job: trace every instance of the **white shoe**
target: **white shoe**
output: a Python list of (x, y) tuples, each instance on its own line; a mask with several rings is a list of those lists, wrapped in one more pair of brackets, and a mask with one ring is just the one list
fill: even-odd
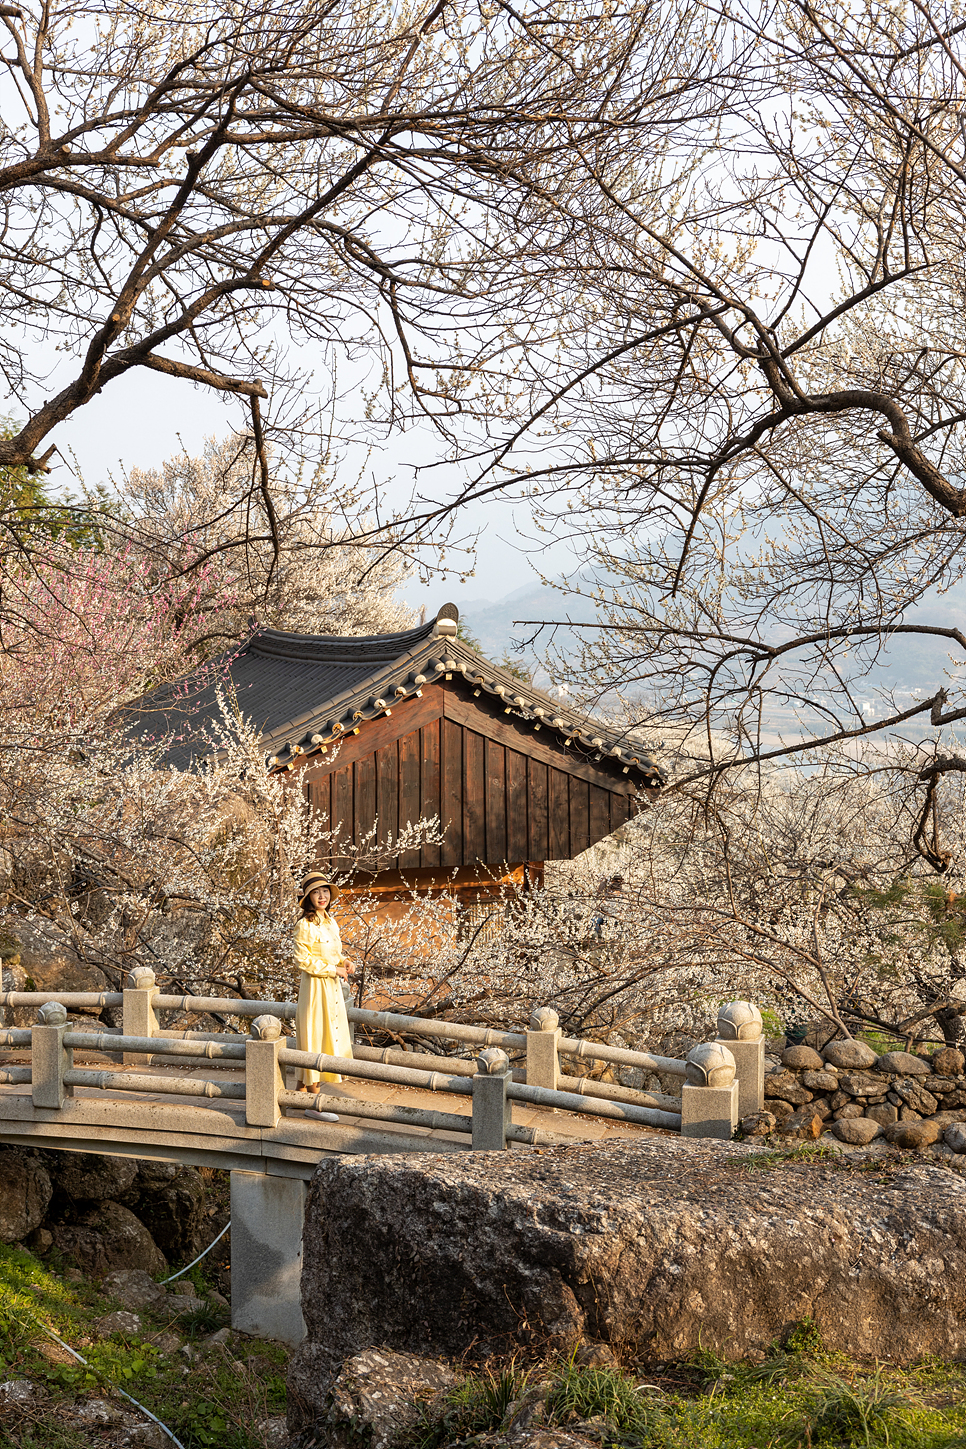
[(339, 1122), (338, 1115), (328, 1112), (322, 1112), (312, 1109), (306, 1109), (303, 1115), (306, 1117), (328, 1122)]

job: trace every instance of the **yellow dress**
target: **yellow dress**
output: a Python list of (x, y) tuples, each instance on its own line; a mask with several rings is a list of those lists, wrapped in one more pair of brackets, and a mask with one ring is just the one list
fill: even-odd
[[(341, 980), (336, 969), (344, 960), (339, 928), (327, 911), (322, 911), (314, 922), (302, 917), (297, 923), (294, 937), (295, 961), (301, 972), (296, 1019), (296, 1041), (298, 1050), (351, 1058), (352, 1050)], [(309, 1069), (299, 1069), (299, 1082), (310, 1085), (321, 1081), (338, 1082), (342, 1080), (340, 1073), (322, 1073)]]

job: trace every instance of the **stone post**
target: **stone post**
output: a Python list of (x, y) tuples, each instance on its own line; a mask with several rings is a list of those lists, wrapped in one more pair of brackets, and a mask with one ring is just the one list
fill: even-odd
[[(123, 990), (122, 1031), (125, 1036), (150, 1037), (157, 1035), (158, 1025), (153, 1006), (154, 998), (157, 994), (155, 974), (150, 968), (137, 967), (128, 976), (128, 986)], [(123, 1053), (123, 1062), (127, 1064), (145, 1064), (151, 1059), (145, 1053)]]
[(531, 1017), (527, 1033), (526, 1082), (530, 1085), (555, 1090), (559, 1089), (559, 1042), (561, 1034), (558, 1015), (551, 1007), (536, 1008)]
[(60, 1002), (52, 1001), (40, 1006), (39, 1021), (32, 1029), (31, 1042), (32, 1099), (34, 1107), (62, 1109), (65, 1098), (74, 1096), (73, 1088), (64, 1085), (64, 1072), (72, 1066), (72, 1051), (64, 1046), (64, 1036), (67, 1029), (67, 1010)]
[(686, 1059), (687, 1079), (682, 1091), (681, 1137), (707, 1137), (731, 1140), (738, 1120), (738, 1084), (735, 1078), (736, 1069), (735, 1060), (729, 1048), (718, 1042), (710, 1042), (694, 1047)]
[(245, 1067), (246, 1105), (246, 1124), (250, 1126), (275, 1128), (280, 1120), (279, 1095), (284, 1089), (284, 1076), (279, 1060), (279, 1054), (282, 1048), (281, 1023), (277, 1017), (266, 1014), (254, 1019), (251, 1024), (251, 1033), (246, 1043)]
[(231, 1236), (231, 1321), (233, 1329), (262, 1338), (277, 1340), (294, 1348), (306, 1334), (300, 1299), (302, 1237), (307, 1184), (299, 1178), (278, 1177), (242, 1170), (230, 1171)]
[[(352, 994), (352, 987), (348, 981), (342, 981), (341, 985), (347, 1011), (353, 1005)], [(354, 1022), (350, 1020), (348, 1023), (349, 1029), (349, 1038), (351, 1043), (354, 1044), (355, 1040), (356, 1027)]]
[(511, 1123), (511, 1107), (507, 1092), (510, 1075), (509, 1057), (500, 1048), (488, 1048), (477, 1056), (477, 1071), (472, 1080), (472, 1150), (506, 1150), (506, 1132)]
[(721, 1006), (718, 1013), (718, 1044), (727, 1048), (735, 1059), (737, 1071), (739, 1118), (760, 1112), (764, 1106), (764, 1042), (761, 1012), (755, 1004), (744, 1001), (732, 1001)]

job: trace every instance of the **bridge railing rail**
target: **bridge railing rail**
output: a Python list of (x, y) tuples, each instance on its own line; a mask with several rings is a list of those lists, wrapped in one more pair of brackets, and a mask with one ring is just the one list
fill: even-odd
[[(31, 1050), (31, 1064), (0, 1067), (0, 1084), (30, 1084), (34, 1106), (59, 1109), (76, 1088), (244, 1100), (247, 1125), (276, 1127), (283, 1112), (342, 1110), (353, 1117), (469, 1135), (473, 1148), (498, 1149), (512, 1142), (536, 1144), (558, 1138), (511, 1122), (512, 1102), (678, 1131), (685, 1136), (731, 1137), (739, 1116), (763, 1106), (763, 1047), (760, 1012), (748, 1002), (728, 1003), (720, 1011), (718, 1040), (698, 1045), (685, 1061), (563, 1036), (556, 1013), (546, 1006), (535, 1011), (525, 1033), (349, 1008), (350, 1021), (382, 1030), (481, 1046), (476, 1060), (355, 1044), (351, 1059), (297, 1051), (282, 1033), (282, 1023), (295, 1017), (294, 1003), (168, 995), (158, 992), (153, 973), (139, 967), (122, 993), (0, 992), (0, 1007), (38, 1007), (40, 1020), (30, 1028), (0, 1028), (0, 1047)], [(351, 1107), (335, 1101), (329, 1093), (288, 1092), (283, 1074), (287, 1066), (471, 1098), (470, 1115), (352, 1099)], [(74, 1068), (74, 1049), (121, 1054), (126, 1066), (150, 1064), (157, 1059), (201, 1065), (207, 1061), (244, 1069), (244, 1082), (179, 1079), (143, 1072)], [(679, 1097), (562, 1074), (561, 1054), (686, 1078)], [(156, 1012), (167, 1010), (252, 1018), (249, 1034), (177, 1031), (161, 1028)], [(68, 1009), (122, 1008), (122, 1028), (82, 1029), (67, 1022)], [(526, 1060), (525, 1081), (514, 1080), (509, 1054)]]

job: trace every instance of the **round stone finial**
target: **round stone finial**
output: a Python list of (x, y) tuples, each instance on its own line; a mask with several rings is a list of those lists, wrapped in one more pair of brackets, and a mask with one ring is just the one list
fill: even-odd
[(275, 1015), (264, 1014), (252, 1019), (250, 1036), (257, 1040), (272, 1041), (277, 1040), (281, 1034), (281, 1022)]
[(128, 986), (133, 989), (147, 989), (153, 987), (156, 983), (156, 977), (154, 972), (150, 967), (140, 966), (133, 969), (128, 976)]
[(718, 1042), (701, 1043), (691, 1050), (686, 1059), (686, 1080), (691, 1085), (707, 1087), (728, 1087), (734, 1081), (736, 1073), (736, 1062), (728, 1048)]
[(559, 1024), (559, 1014), (551, 1007), (539, 1007), (534, 1010), (530, 1018), (530, 1028), (536, 1031), (555, 1031)]
[(718, 1037), (723, 1040), (752, 1041), (761, 1037), (763, 1029), (762, 1015), (759, 1009), (754, 1003), (739, 1000), (722, 1004), (719, 1010), (717, 1019)]
[(487, 1048), (476, 1057), (477, 1073), (484, 1075), (500, 1075), (509, 1071), (509, 1058), (506, 1052), (499, 1048)]
[(57, 1001), (49, 1001), (40, 1007), (38, 1015), (41, 1023), (48, 1026), (63, 1026), (67, 1021), (68, 1014), (65, 1006)]

